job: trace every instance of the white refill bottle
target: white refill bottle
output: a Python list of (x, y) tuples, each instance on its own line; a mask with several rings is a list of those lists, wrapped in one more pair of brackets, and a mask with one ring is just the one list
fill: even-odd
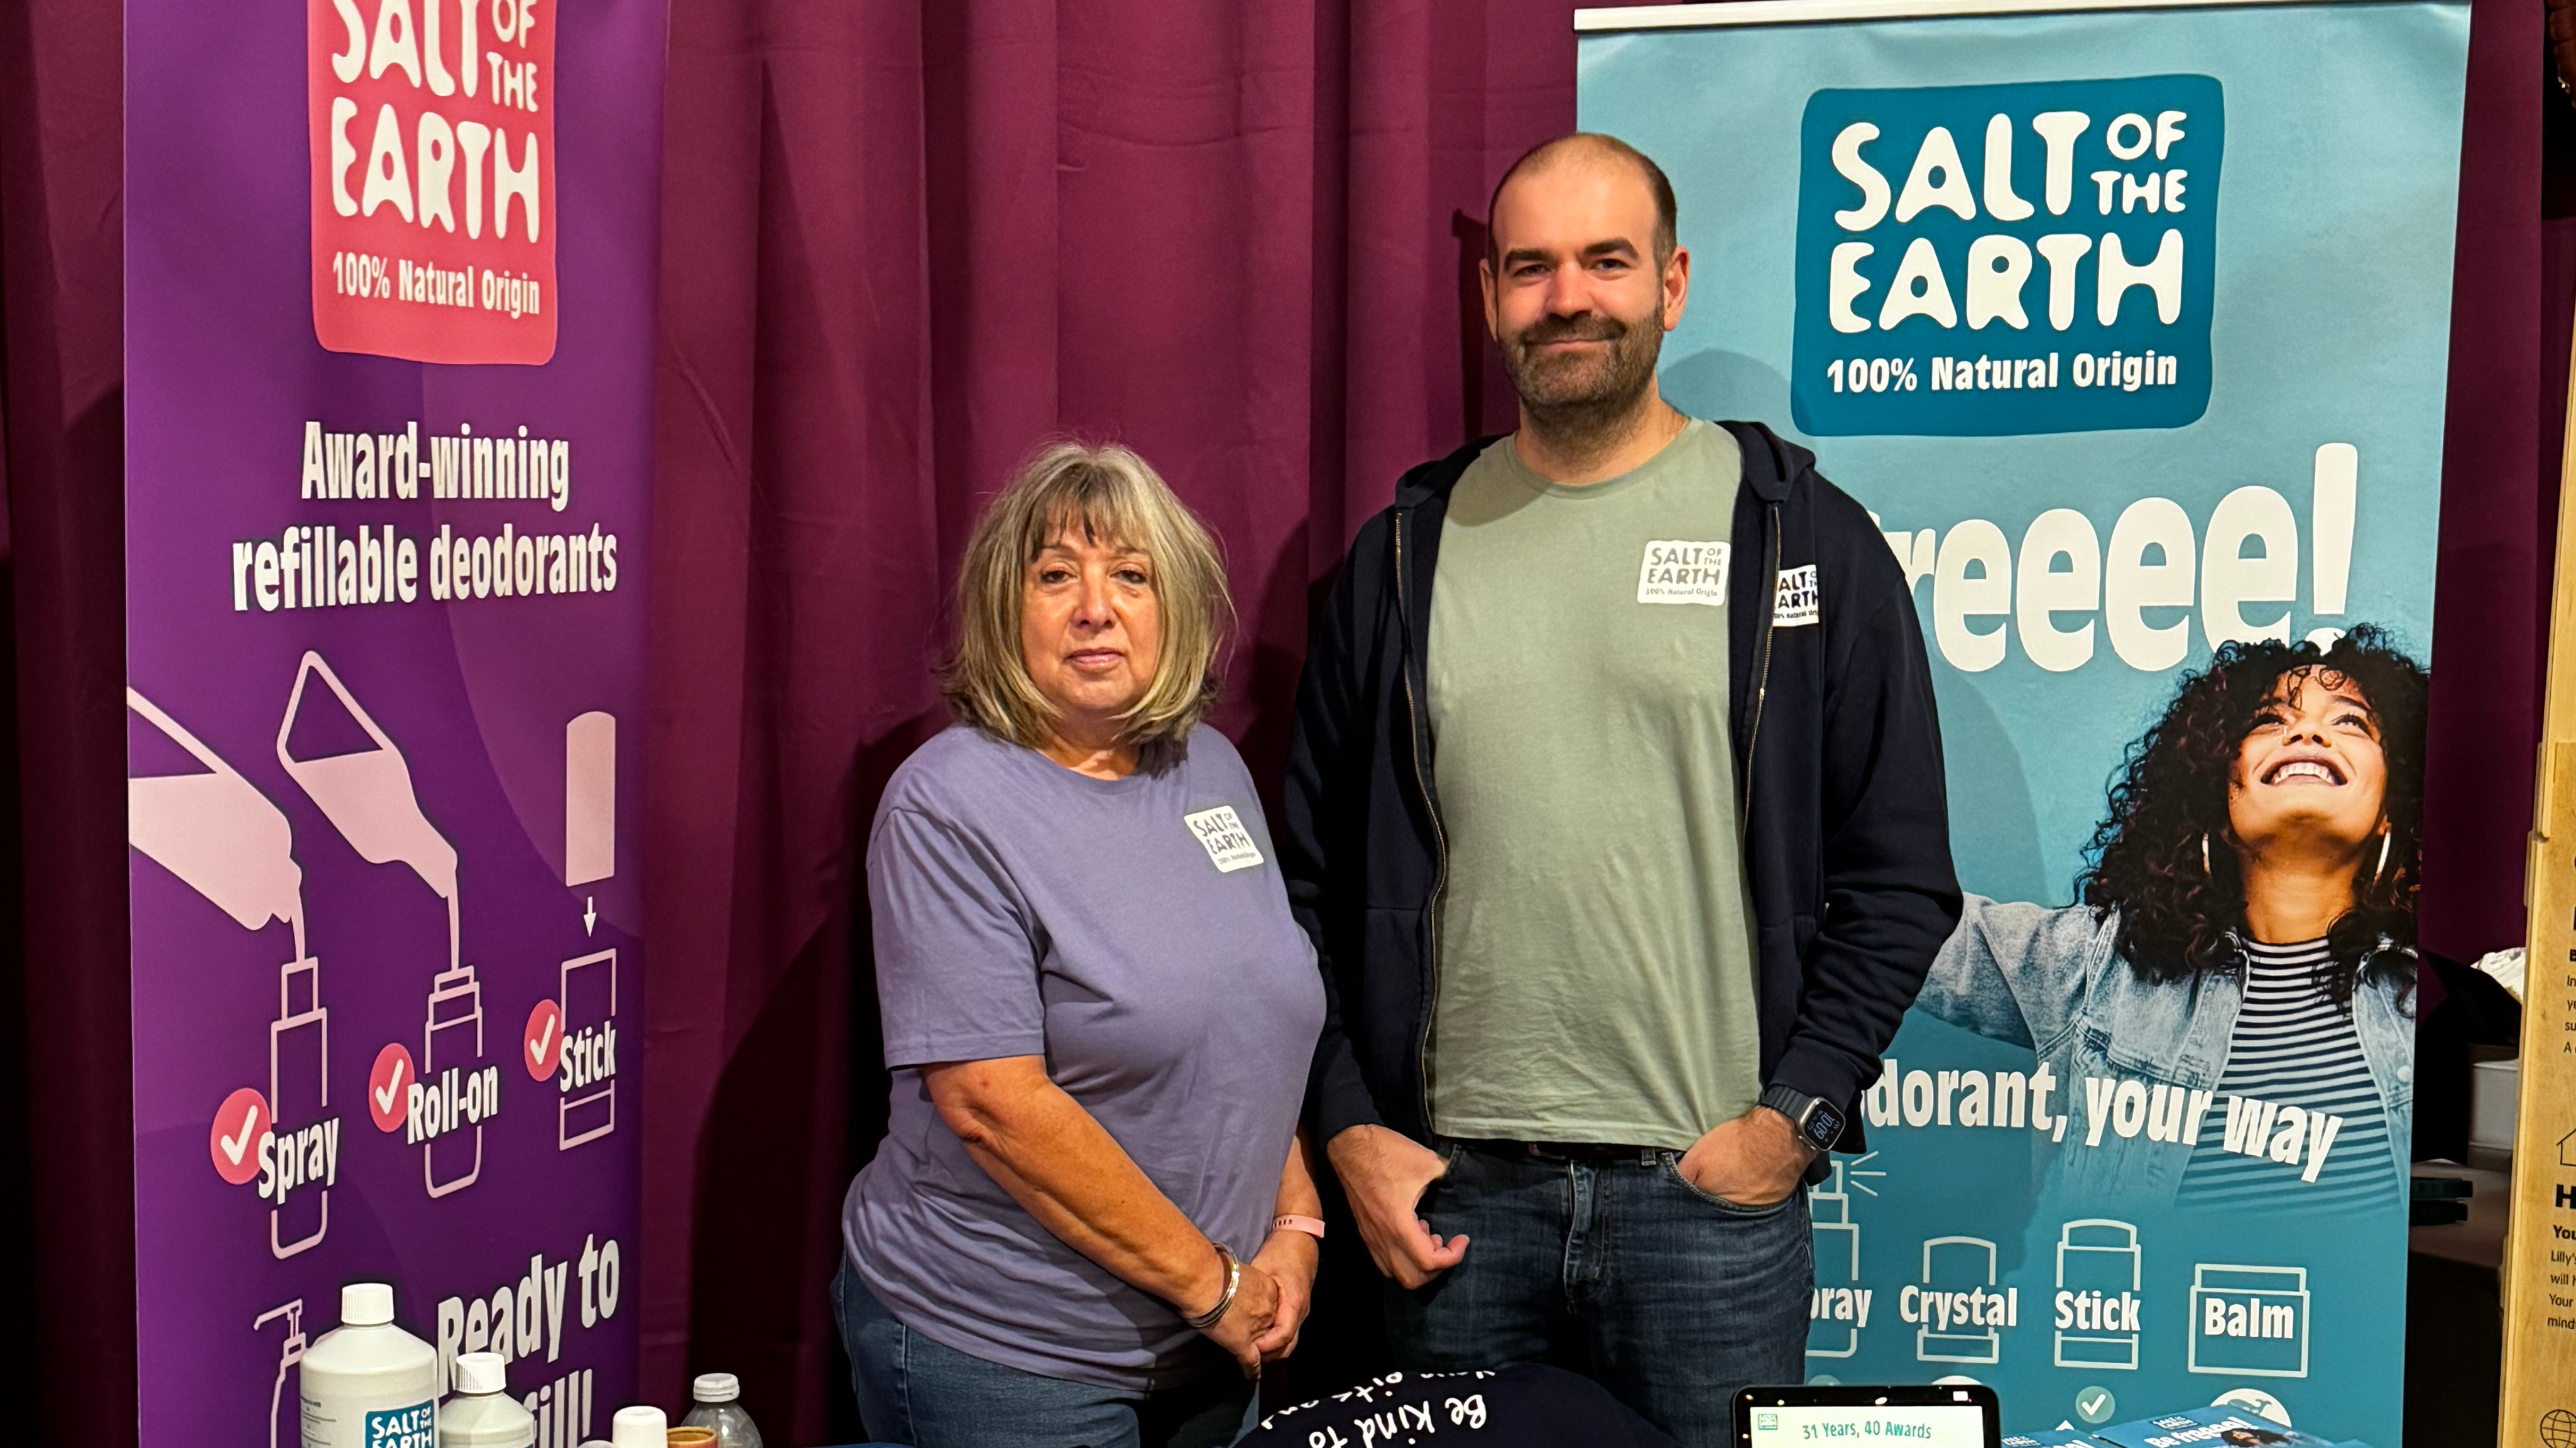
[(438, 1410), (438, 1448), (533, 1448), (537, 1433), (535, 1417), (522, 1403), (508, 1394), (505, 1359), (495, 1352), (461, 1353), (455, 1360), (456, 1393)]
[(394, 1293), (390, 1283), (350, 1283), (342, 1289), (341, 1325), (312, 1343), (300, 1364), (304, 1448), (436, 1448), (437, 1353), (432, 1346), (394, 1324)]
[(612, 1448), (667, 1448), (667, 1417), (661, 1409), (646, 1405), (636, 1405), (618, 1409), (612, 1421)]

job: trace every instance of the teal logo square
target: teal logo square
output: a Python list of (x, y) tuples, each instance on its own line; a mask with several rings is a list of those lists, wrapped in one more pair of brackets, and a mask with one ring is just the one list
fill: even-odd
[(423, 1403), (397, 1409), (369, 1411), (362, 1419), (363, 1441), (367, 1448), (435, 1448), (435, 1410), (432, 1404)]
[(1818, 90), (1802, 114), (1791, 401), (1795, 424), (1808, 435), (2003, 435), (2184, 427), (2204, 414), (2212, 386), (2210, 332), (2224, 129), (2223, 89), (2210, 75), (2176, 75), (1935, 88)]

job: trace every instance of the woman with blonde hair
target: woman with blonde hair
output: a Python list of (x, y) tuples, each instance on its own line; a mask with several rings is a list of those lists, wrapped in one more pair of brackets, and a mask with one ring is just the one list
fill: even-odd
[(1291, 918), (1252, 781), (1229, 741), (1205, 723), (1230, 606), (1221, 563), (1208, 532), (1134, 452), (1064, 443), (1040, 452), (983, 511), (958, 578), (959, 640), (941, 681), (957, 721), (898, 768), (873, 821), (867, 862), (886, 1062), (893, 1075), (887, 1136), (844, 1200), (845, 1259), (832, 1293), (863, 1418), (876, 1438), (930, 1448), (1193, 1448), (1230, 1443), (1246, 1423), (1259, 1366), (1292, 1350), (1305, 1313), (1322, 1229), (1297, 1113), (1325, 1002), (1307, 938)]

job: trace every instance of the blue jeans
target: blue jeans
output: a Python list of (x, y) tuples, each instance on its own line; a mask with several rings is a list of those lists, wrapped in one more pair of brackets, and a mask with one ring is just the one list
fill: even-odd
[(1223, 1448), (1240, 1436), (1251, 1420), (1254, 1383), (1228, 1372), (1174, 1387), (1135, 1391), (1049, 1377), (997, 1364), (944, 1346), (904, 1326), (881, 1305), (846, 1259), (829, 1287), (835, 1315), (851, 1364), (851, 1381), (865, 1427), (875, 1440), (924, 1448)]
[(1425, 1192), (1420, 1211), (1440, 1236), (1468, 1235), (1465, 1259), (1419, 1290), (1389, 1289), (1388, 1333), (1404, 1368), (1435, 1371), (1487, 1368), (1514, 1361), (1545, 1362), (1584, 1373), (1688, 1448), (1716, 1448), (1731, 1443), (1731, 1396), (1745, 1385), (1802, 1383), (1813, 1279), (1813, 1251), (1804, 1190), (1775, 1206), (1748, 1210), (1703, 1192), (1680, 1176), (1675, 1151), (1644, 1151), (1612, 1160), (1551, 1161), (1498, 1145), (1442, 1143), (1449, 1170)]

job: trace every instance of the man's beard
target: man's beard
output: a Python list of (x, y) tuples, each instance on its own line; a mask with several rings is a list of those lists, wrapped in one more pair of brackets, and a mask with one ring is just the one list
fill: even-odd
[[(1580, 449), (1590, 445), (1606, 445), (1637, 410), (1653, 383), (1664, 331), (1661, 298), (1651, 316), (1632, 323), (1601, 312), (1567, 317), (1549, 316), (1509, 337), (1501, 348), (1509, 376), (1533, 423), (1553, 441)], [(1606, 350), (1547, 354), (1539, 350), (1547, 344), (1571, 339), (1607, 342)]]

